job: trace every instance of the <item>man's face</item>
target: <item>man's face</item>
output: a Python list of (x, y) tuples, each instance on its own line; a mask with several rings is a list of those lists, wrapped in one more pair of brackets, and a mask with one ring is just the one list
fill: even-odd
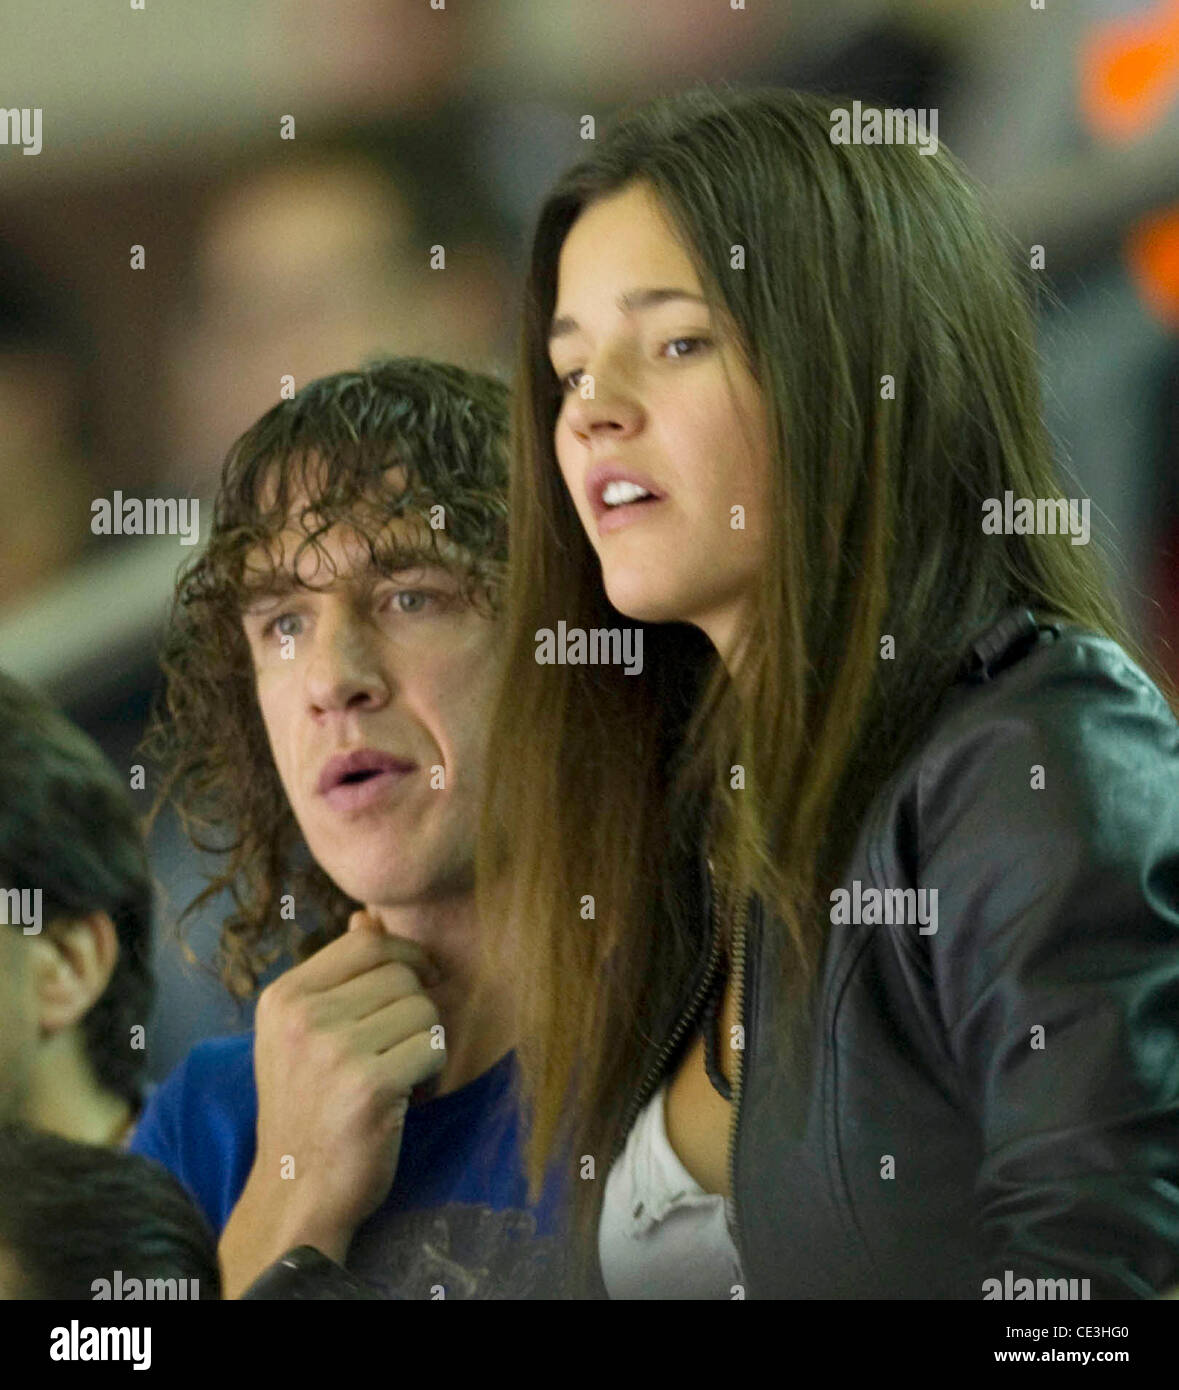
[[(352, 530), (336, 527), (294, 561), (302, 530), (285, 530), (273, 547), (280, 581), (297, 576), (311, 587), (253, 597), (242, 616), (253, 659), (258, 699), (274, 759), (292, 809), (314, 858), (345, 893), (368, 906), (392, 906), (470, 890), (480, 805), (485, 741), (495, 680), (496, 623), (461, 597), (459, 579), (437, 561), (386, 574), (374, 568), (367, 545)], [(388, 527), (389, 536), (411, 544), (427, 532), (421, 523), (398, 519)]]

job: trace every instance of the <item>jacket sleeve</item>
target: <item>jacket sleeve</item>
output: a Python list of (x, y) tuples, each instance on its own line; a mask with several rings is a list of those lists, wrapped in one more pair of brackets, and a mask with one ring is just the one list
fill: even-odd
[(990, 714), (930, 751), (919, 780), (920, 883), (938, 891), (938, 929), (927, 937), (933, 983), (964, 1103), (978, 1120), (982, 1154), (975, 1192), (991, 1262), (980, 1278), (1089, 1278), (1091, 1298), (1153, 1297), (1179, 1285), (1179, 725), (1155, 686), (1111, 643), (1102, 640), (1050, 659), (1048, 674), (1029, 688), (1013, 672), (1010, 687), (985, 694)]
[[(354, 1275), (314, 1247), (305, 1245), (291, 1250), (265, 1269), (240, 1296), (241, 1301), (383, 1301), (388, 1297), (366, 1281)], [(392, 1300), (398, 1295), (387, 1295)]]

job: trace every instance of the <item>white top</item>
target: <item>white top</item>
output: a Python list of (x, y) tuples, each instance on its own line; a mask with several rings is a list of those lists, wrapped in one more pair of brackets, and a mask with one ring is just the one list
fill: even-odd
[(732, 1299), (734, 1285), (745, 1285), (729, 1225), (728, 1204), (722, 1194), (707, 1194), (690, 1175), (671, 1147), (665, 1130), (665, 1082), (634, 1122), (625, 1147), (609, 1173), (599, 1228), (599, 1258), (604, 1283), (611, 1299)]

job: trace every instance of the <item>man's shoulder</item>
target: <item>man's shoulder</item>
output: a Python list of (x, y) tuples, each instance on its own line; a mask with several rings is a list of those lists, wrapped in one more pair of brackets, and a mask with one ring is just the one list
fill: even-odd
[(168, 1092), (175, 1096), (199, 1094), (202, 1098), (221, 1093), (231, 1096), (241, 1096), (243, 1084), (253, 1090), (253, 1051), (254, 1033), (248, 1033), (206, 1038), (195, 1044), (157, 1089), (157, 1094)]
[(188, 1187), (216, 1231), (220, 1231), (245, 1181), (253, 1155), (257, 1103), (253, 1072), (253, 1033), (207, 1038), (196, 1044), (149, 1097), (128, 1149), (162, 1163)]
[(181, 1119), (189, 1120), (195, 1111), (209, 1121), (216, 1114), (250, 1115), (256, 1105), (253, 1071), (253, 1031), (248, 1033), (207, 1038), (194, 1045), (163, 1081), (151, 1089), (130, 1148), (142, 1151), (143, 1144)]
[(195, 1044), (179, 1066), (187, 1067), (189, 1075), (196, 1077), (225, 1073), (226, 1069), (236, 1072), (242, 1068), (252, 1069), (253, 1059), (254, 1031), (207, 1038)]

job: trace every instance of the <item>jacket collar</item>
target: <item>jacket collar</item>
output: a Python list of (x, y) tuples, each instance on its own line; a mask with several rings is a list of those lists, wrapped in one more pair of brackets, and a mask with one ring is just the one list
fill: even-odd
[[(1037, 643), (1042, 624), (1028, 607), (1017, 606), (1006, 610), (1000, 618), (983, 631), (971, 644), (961, 671), (962, 678), (977, 683), (989, 681), (1003, 669), (1021, 657)], [(1052, 624), (1044, 624), (1055, 632), (1057, 628)]]

